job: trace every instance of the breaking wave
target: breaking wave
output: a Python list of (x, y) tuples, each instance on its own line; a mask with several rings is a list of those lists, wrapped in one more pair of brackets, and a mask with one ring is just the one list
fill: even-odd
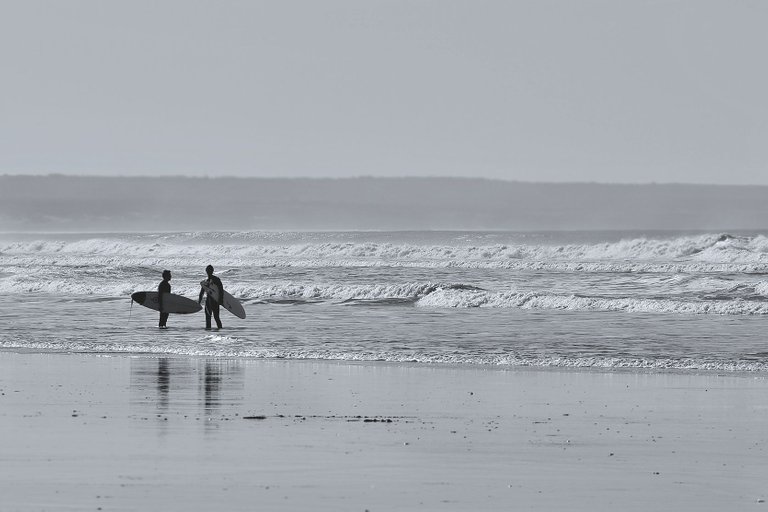
[[(286, 282), (278, 283), (236, 283), (226, 289), (246, 304), (327, 302), (342, 305), (383, 305), (404, 304), (428, 308), (470, 308), (535, 309), (581, 311), (620, 311), (634, 313), (712, 314), (719, 315), (768, 315), (768, 280), (754, 283), (734, 283), (730, 287), (703, 291), (651, 296), (634, 295), (618, 296), (559, 293), (549, 290), (489, 290), (467, 283), (414, 282), (395, 284), (335, 284)], [(63, 301), (72, 301), (83, 296), (104, 297), (117, 300), (128, 297), (132, 292), (143, 289), (139, 282), (112, 283), (63, 279), (35, 279), (24, 276), (0, 279), (0, 293), (59, 295)], [(199, 291), (199, 286), (174, 286), (173, 292), (195, 299)]]
[(7, 242), (0, 244), (0, 255), (8, 264), (39, 263), (75, 265), (150, 266), (204, 265), (214, 255), (221, 264), (229, 266), (292, 266), (297, 267), (390, 266), (492, 268), (619, 272), (664, 271), (719, 271), (758, 272), (768, 270), (768, 240), (765, 236), (739, 237), (723, 234), (715, 234), (662, 239), (641, 238), (594, 244), (553, 244), (431, 245), (379, 242), (300, 242), (285, 244), (259, 238), (252, 240), (243, 239), (243, 235), (222, 238), (209, 235), (197, 238), (193, 234), (181, 239), (177, 236), (127, 239), (97, 238), (81, 240), (42, 240)]
[(716, 314), (721, 315), (768, 315), (768, 301), (752, 301), (740, 299), (718, 300), (690, 300), (675, 298), (600, 297), (595, 297), (572, 295), (564, 295), (542, 292), (514, 292), (498, 293), (482, 291), (473, 291), (446, 289), (440, 289), (418, 300), (416, 306), (444, 308), (470, 308), (477, 307), (496, 308), (551, 309), (577, 311), (620, 311), (634, 313)]

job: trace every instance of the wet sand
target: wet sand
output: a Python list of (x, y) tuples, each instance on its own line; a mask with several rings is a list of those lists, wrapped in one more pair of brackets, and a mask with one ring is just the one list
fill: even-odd
[(0, 353), (0, 509), (5, 510), (584, 510), (768, 510), (768, 378), (764, 375), (737, 375), (497, 369), (386, 364), (42, 354)]

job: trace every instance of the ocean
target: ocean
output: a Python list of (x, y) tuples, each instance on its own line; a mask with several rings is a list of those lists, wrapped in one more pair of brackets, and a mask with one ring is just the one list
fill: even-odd
[[(164, 233), (8, 233), (0, 235), (0, 349), (41, 352), (180, 355), (213, 357), (377, 361), (498, 367), (627, 368), (651, 371), (767, 372), (768, 364), (768, 232), (701, 233), (656, 231), (642, 232), (429, 232), (186, 232)], [(173, 271), (172, 292), (196, 299), (207, 264), (213, 264), (227, 291), (242, 301), (248, 316), (244, 321), (222, 310), (223, 330), (205, 331), (203, 313), (170, 316), (167, 330), (157, 329), (158, 313), (131, 302), (131, 292), (156, 289), (164, 269)]]

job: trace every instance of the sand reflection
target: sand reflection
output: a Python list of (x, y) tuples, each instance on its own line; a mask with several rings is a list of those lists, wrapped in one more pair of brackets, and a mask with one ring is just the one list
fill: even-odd
[(225, 413), (227, 409), (240, 405), (243, 399), (244, 379), (244, 368), (237, 360), (175, 358), (171, 357), (152, 358), (140, 357), (131, 359), (131, 405), (142, 414), (154, 416), (164, 421), (173, 416), (196, 417), (206, 420)]

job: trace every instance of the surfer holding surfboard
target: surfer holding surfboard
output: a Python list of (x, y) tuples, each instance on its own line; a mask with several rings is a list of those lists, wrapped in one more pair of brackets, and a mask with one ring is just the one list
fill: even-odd
[(159, 284), (157, 289), (158, 295), (158, 304), (160, 313), (159, 322), (159, 329), (167, 329), (166, 323), (169, 316), (169, 313), (164, 310), (163, 298), (165, 293), (170, 294), (171, 292), (171, 288), (170, 281), (172, 276), (170, 270), (164, 270), (162, 274), (163, 279)]
[(211, 330), (211, 316), (212, 314), (219, 329), (223, 328), (220, 318), (220, 306), (223, 302), (224, 296), (223, 284), (219, 278), (213, 274), (215, 268), (211, 265), (207, 265), (206, 272), (209, 277), (201, 282), (201, 289), (199, 294), (198, 303), (202, 302), (204, 293), (206, 295), (205, 310), (206, 330)]
[(167, 329), (166, 322), (170, 314), (188, 314), (200, 311), (201, 307), (197, 301), (175, 294), (171, 293), (171, 272), (165, 269), (162, 274), (163, 280), (158, 286), (156, 291), (138, 291), (131, 294), (132, 304), (134, 301), (139, 304), (150, 309), (160, 312), (159, 329)]

